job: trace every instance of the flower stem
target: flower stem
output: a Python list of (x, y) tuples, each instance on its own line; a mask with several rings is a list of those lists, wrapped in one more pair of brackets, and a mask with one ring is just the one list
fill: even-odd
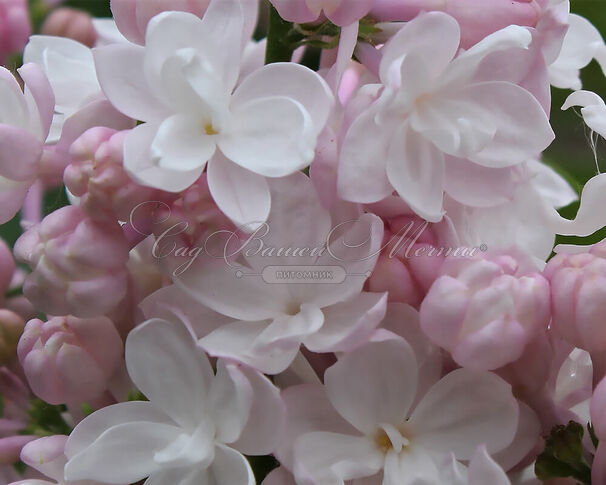
[(265, 63), (268, 64), (278, 62), (290, 62), (294, 49), (287, 39), (293, 24), (282, 19), (273, 5), (270, 5), (270, 10), (268, 30)]

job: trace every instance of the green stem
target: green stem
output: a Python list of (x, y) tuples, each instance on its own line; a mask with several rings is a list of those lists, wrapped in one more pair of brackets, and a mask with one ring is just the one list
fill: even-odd
[(268, 30), (265, 63), (268, 64), (278, 62), (290, 62), (294, 49), (287, 40), (288, 35), (292, 28), (293, 24), (282, 19), (273, 5), (270, 5), (270, 10)]

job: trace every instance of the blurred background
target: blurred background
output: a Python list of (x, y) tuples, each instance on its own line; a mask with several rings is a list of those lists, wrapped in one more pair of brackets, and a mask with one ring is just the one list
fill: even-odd
[[(589, 133), (582, 120), (578, 111), (570, 110), (564, 112), (559, 109), (570, 92), (553, 88), (552, 123), (557, 139), (546, 152), (544, 161), (553, 167), (571, 182), (575, 189), (580, 190), (584, 183), (597, 173), (598, 169), (589, 138)], [(571, 0), (571, 10), (589, 19), (598, 29), (606, 40), (606, 0)], [(606, 100), (606, 78), (594, 60), (583, 72), (583, 88), (596, 92)], [(97, 17), (110, 17), (109, 0), (66, 0), (60, 5), (83, 10)], [(29, 0), (33, 19), (34, 30), (39, 30), (48, 13), (47, 0)], [(12, 245), (20, 234), (19, 215), (10, 222), (0, 227), (0, 236)], [(45, 213), (49, 213), (67, 203), (66, 197), (61, 189), (48, 193), (45, 199)], [(592, 243), (606, 238), (606, 228), (588, 238), (560, 238), (558, 242)], [(598, 164), (601, 171), (606, 171), (606, 142), (599, 137), (597, 145)], [(576, 214), (578, 204), (573, 204), (561, 211), (564, 216), (570, 218)], [(18, 58), (12, 60), (11, 68), (17, 68), (20, 61)]]

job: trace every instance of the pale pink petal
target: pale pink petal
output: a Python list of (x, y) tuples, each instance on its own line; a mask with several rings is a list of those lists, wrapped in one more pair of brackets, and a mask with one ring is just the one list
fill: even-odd
[[(401, 64), (402, 55), (413, 53), (423, 58), (430, 60), (430, 65), (434, 76), (439, 75), (451, 61), (459, 48), (460, 32), (458, 24), (454, 18), (441, 12), (430, 12), (406, 24), (385, 46), (382, 50), (383, 58), (381, 62), (380, 78), (383, 82), (400, 85), (398, 60)], [(436, 42), (435, 32), (440, 32), (440, 42)]]
[(406, 203), (420, 216), (430, 222), (438, 222), (442, 219), (444, 211), (442, 207), (443, 197), (444, 165), (444, 154), (440, 151), (430, 142), (409, 128), (404, 128), (403, 132), (397, 133), (392, 140), (387, 160), (387, 176), (391, 184)]
[(255, 478), (250, 465), (246, 458), (236, 450), (222, 445), (217, 445), (215, 452), (215, 458), (208, 472), (211, 476), (212, 483), (216, 483), (216, 485), (255, 485)]
[(256, 322), (242, 321), (223, 325), (200, 340), (198, 345), (210, 355), (245, 364), (266, 374), (277, 374), (285, 370), (294, 359), (299, 349), (298, 344), (286, 348), (274, 347), (270, 352), (267, 347), (258, 348), (257, 341), (258, 337), (267, 327), (268, 321)]
[(263, 177), (232, 162), (219, 153), (210, 160), (208, 166), (208, 183), (210, 191), (217, 205), (238, 227), (242, 226), (254, 230), (268, 218), (271, 205), (271, 195), (267, 180)]
[(41, 141), (37, 139), (31, 134), (21, 128), (15, 126), (0, 124), (0, 176), (1, 176), (16, 182), (24, 182), (33, 180), (37, 176), (38, 167), (43, 147)]
[(417, 383), (417, 366), (414, 352), (404, 340), (395, 338), (381, 342), (371, 343), (342, 356), (339, 361), (327, 370), (324, 377), (327, 393), (332, 404), (343, 417), (363, 433), (372, 433), (382, 424), (392, 424), (396, 426), (404, 422), (415, 395)]
[(105, 407), (92, 414), (78, 424), (71, 433), (69, 439), (66, 444), (65, 453), (68, 458), (73, 457), (90, 446), (108, 429), (120, 425), (138, 421), (143, 422), (168, 424), (175, 424), (162, 411), (155, 407), (150, 402), (144, 401), (130, 401)]
[(496, 485), (512, 485), (505, 472), (490, 456), (484, 446), (481, 446), (475, 453), (472, 458), (469, 467), (469, 485), (483, 485), (487, 484)]
[(338, 485), (342, 485), (344, 481), (356, 478), (371, 476), (380, 471), (384, 460), (383, 455), (372, 439), (365, 436), (359, 437), (326, 432), (312, 432), (304, 435), (298, 439), (295, 448), (295, 476), (299, 482), (306, 483), (304, 479), (310, 477), (316, 483), (328, 483)]
[(304, 341), (305, 346), (314, 352), (329, 352), (348, 351), (366, 342), (374, 330), (384, 318), (387, 306), (387, 293), (380, 293), (362, 292), (352, 300), (336, 304), (323, 309), (324, 317), (324, 324), (316, 333), (307, 337)]
[(153, 187), (172, 192), (180, 192), (194, 183), (202, 174), (204, 167), (200, 167), (194, 170), (187, 172), (169, 170), (159, 167), (153, 159), (150, 149), (157, 132), (157, 126), (147, 123), (137, 127), (128, 134), (125, 140), (124, 153), (124, 166), (134, 180), (144, 185)]
[(217, 139), (218, 145), (227, 158), (249, 170), (268, 177), (284, 177), (304, 168), (313, 160), (317, 134), (313, 121), (304, 106), (295, 100), (284, 96), (276, 96), (253, 100), (240, 104), (232, 112), (233, 117), (228, 130), (219, 134)]
[(103, 433), (88, 447), (71, 458), (68, 462), (65, 469), (65, 476), (67, 480), (72, 481), (89, 479), (107, 483), (119, 484), (136, 482), (159, 470), (161, 466), (154, 459), (154, 455), (166, 447), (178, 437), (182, 432), (180, 428), (165, 424), (146, 422), (132, 422), (114, 426)]
[(393, 192), (393, 188), (390, 183), (385, 172), (388, 158), (388, 141), (393, 138), (396, 126), (378, 125), (375, 118), (380, 111), (380, 106), (376, 103), (355, 120), (349, 129), (343, 142), (339, 164), (337, 184), (339, 196), (346, 200), (362, 203), (372, 203), (383, 199)]
[(340, 416), (329, 401), (325, 387), (319, 384), (305, 384), (289, 387), (282, 391), (282, 399), (286, 408), (286, 416), (282, 435), (276, 454), (283, 466), (292, 471), (294, 466), (294, 446), (298, 438), (306, 433), (317, 431), (327, 431), (344, 434), (355, 434), (357, 430)]
[(213, 422), (216, 428), (216, 438), (223, 443), (232, 443), (238, 439), (248, 420), (253, 400), (253, 390), (246, 377), (238, 367), (232, 364), (227, 365), (224, 361), (218, 359), (216, 375), (212, 382), (209, 394), (209, 404)]
[(234, 109), (255, 99), (270, 97), (286, 97), (298, 102), (306, 110), (310, 117), (316, 133), (320, 132), (326, 123), (332, 111), (334, 104), (333, 96), (328, 85), (317, 73), (302, 65), (293, 63), (272, 63), (257, 70), (243, 80), (235, 92), (232, 101), (232, 105)]
[(93, 53), (95, 61), (95, 65), (100, 84), (107, 97), (119, 111), (134, 119), (149, 122), (156, 122), (164, 118), (169, 112), (167, 107), (153, 95), (150, 89), (146, 84), (143, 70), (144, 48), (133, 44), (115, 44), (95, 49)]
[(196, 347), (194, 340), (185, 327), (160, 320), (150, 320), (131, 332), (126, 342), (126, 361), (129, 375), (142, 393), (156, 406), (163, 410), (182, 426), (195, 426), (204, 412), (208, 397), (207, 392), (212, 374), (212, 370), (207, 359)]
[(495, 375), (487, 372), (473, 372), (462, 368), (448, 374), (432, 387), (413, 412), (409, 421), (415, 432), (415, 441), (426, 448), (439, 453), (454, 453), (457, 459), (470, 459), (478, 446), (484, 443), (490, 452), (500, 451), (510, 444), (516, 432), (519, 413), (519, 407), (512, 393), (510, 385)]
[(233, 447), (242, 453), (248, 455), (265, 455), (274, 452), (281, 437), (285, 418), (285, 405), (281, 399), (279, 389), (267, 378), (258, 372), (248, 368), (242, 368), (241, 371), (247, 379), (252, 390), (252, 404), (246, 425)]

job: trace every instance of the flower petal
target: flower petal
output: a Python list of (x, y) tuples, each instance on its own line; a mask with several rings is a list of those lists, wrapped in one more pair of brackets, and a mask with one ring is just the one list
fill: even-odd
[(254, 100), (240, 105), (232, 111), (233, 118), (227, 131), (218, 134), (218, 145), (227, 158), (249, 170), (268, 177), (281, 177), (289, 175), (308, 166), (314, 158), (314, 152), (317, 139), (317, 134), (311, 118), (305, 107), (295, 100), (284, 96), (276, 96)]
[(362, 292), (352, 300), (341, 302), (323, 309), (324, 317), (324, 323), (319, 330), (305, 339), (304, 343), (307, 348), (314, 352), (327, 352), (348, 351), (368, 341), (371, 334), (384, 318), (387, 306), (387, 293), (378, 293)]
[(390, 424), (397, 426), (404, 422), (415, 395), (417, 383), (417, 365), (413, 350), (403, 339), (395, 338), (380, 342), (374, 342), (346, 354), (335, 364), (326, 371), (324, 378), (329, 399), (337, 411), (356, 428), (365, 433), (374, 433), (381, 424)]
[(389, 181), (404, 201), (420, 216), (430, 222), (438, 222), (442, 219), (443, 214), (444, 154), (422, 136), (405, 127), (404, 132), (393, 137), (387, 160), (387, 174)]
[(130, 173), (134, 180), (144, 185), (157, 188), (171, 192), (179, 192), (190, 186), (199, 178), (203, 171), (203, 166), (188, 172), (169, 170), (158, 166), (152, 158), (150, 147), (157, 133), (157, 126), (147, 123), (136, 127), (126, 136), (124, 150), (124, 167)]
[(273, 63), (255, 71), (245, 79), (235, 91), (232, 101), (233, 110), (240, 105), (256, 99), (275, 96), (286, 97), (298, 102), (309, 114), (314, 131), (318, 133), (323, 129), (332, 111), (334, 104), (334, 98), (327, 83), (315, 72), (302, 65), (293, 63)]
[(209, 189), (217, 205), (238, 227), (243, 226), (252, 231), (256, 230), (260, 224), (266, 221), (270, 211), (271, 203), (271, 196), (269, 186), (265, 178), (241, 167), (227, 159), (222, 154), (218, 153), (209, 161), (207, 173)]
[(157, 122), (165, 118), (169, 112), (168, 107), (155, 97), (145, 82), (143, 72), (144, 48), (133, 44), (115, 44), (94, 49), (93, 53), (98, 78), (102, 88), (107, 97), (118, 110), (130, 117), (137, 120), (149, 122)]
[(132, 422), (114, 426), (103, 433), (88, 447), (70, 459), (65, 468), (65, 475), (67, 480), (72, 481), (89, 479), (111, 484), (120, 484), (136, 482), (161, 469), (154, 459), (155, 453), (166, 447), (182, 433), (180, 428), (165, 424), (145, 422)]
[(216, 150), (216, 141), (214, 135), (208, 135), (204, 130), (203, 122), (197, 116), (177, 114), (168, 118), (161, 123), (159, 127), (151, 147), (152, 156), (157, 159), (160, 167), (170, 170), (186, 172), (198, 169), (205, 166)]
[(244, 454), (253, 456), (273, 453), (281, 436), (285, 419), (285, 406), (281, 399), (279, 389), (267, 378), (258, 372), (245, 367), (240, 370), (247, 378), (252, 390), (252, 404), (246, 425), (233, 447)]
[(174, 424), (162, 411), (155, 407), (149, 401), (130, 401), (105, 407), (88, 416), (76, 426), (70, 435), (65, 448), (65, 453), (68, 458), (72, 458), (76, 455), (92, 445), (106, 430), (119, 425), (134, 422), (144, 422), (168, 424)]
[(128, 372), (134, 382), (141, 391), (151, 402), (184, 427), (195, 427), (200, 419), (200, 414), (204, 412), (208, 398), (207, 394), (212, 376), (212, 370), (206, 357), (200, 354), (191, 335), (183, 326), (156, 319), (150, 320), (131, 331), (127, 339), (125, 349)]
[(416, 408), (410, 418), (409, 423), (415, 431), (415, 441), (429, 450), (439, 453), (454, 453), (458, 460), (470, 459), (478, 446), (484, 443), (490, 452), (500, 451), (510, 444), (516, 431), (519, 413), (519, 407), (511, 391), (511, 386), (494, 374), (486, 372), (475, 372), (460, 368), (448, 374), (432, 387)]
[(384, 458), (377, 445), (369, 437), (359, 437), (327, 432), (312, 432), (304, 435), (298, 439), (295, 448), (295, 475), (297, 483), (308, 483), (309, 478), (314, 483), (320, 484), (343, 485), (344, 481), (373, 475), (380, 471)]

